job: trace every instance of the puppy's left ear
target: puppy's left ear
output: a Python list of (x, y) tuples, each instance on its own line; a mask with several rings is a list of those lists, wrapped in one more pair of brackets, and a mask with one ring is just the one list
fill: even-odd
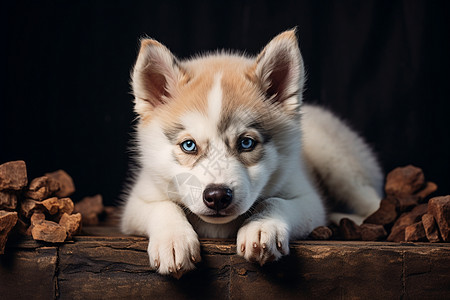
[(186, 79), (185, 75), (179, 64), (177, 59), (165, 46), (153, 39), (142, 39), (141, 46), (137, 60), (133, 70), (131, 83), (135, 100), (135, 110), (138, 114), (143, 115), (152, 111), (157, 107), (168, 102), (176, 95), (178, 86)]
[(274, 103), (280, 104), (290, 111), (297, 111), (298, 108), (302, 101), (302, 95), (305, 78), (305, 74), (303, 62), (298, 45), (295, 29), (281, 33), (269, 42), (256, 59), (256, 63), (254, 67), (254, 75), (259, 83), (268, 100)]

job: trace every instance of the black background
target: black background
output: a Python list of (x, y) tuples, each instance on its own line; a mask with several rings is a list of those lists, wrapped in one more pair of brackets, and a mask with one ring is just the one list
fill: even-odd
[(375, 148), (385, 172), (408, 163), (424, 168), (426, 178), (439, 184), (439, 194), (450, 194), (449, 71), (449, 1), (305, 1), (44, 1), (26, 2), (12, 1), (1, 5), (1, 36), (0, 163), (21, 158), (27, 162), (30, 178), (61, 168), (73, 176), (77, 189), (74, 200), (101, 192), (106, 203), (111, 204), (118, 200), (128, 171), (129, 159), (128, 147), (134, 119), (129, 84), (129, 73), (136, 57), (139, 38), (146, 35), (158, 39), (182, 59), (201, 51), (227, 48), (244, 50), (255, 55), (274, 35), (297, 25), (300, 45), (309, 76), (304, 101), (324, 104), (349, 122)]

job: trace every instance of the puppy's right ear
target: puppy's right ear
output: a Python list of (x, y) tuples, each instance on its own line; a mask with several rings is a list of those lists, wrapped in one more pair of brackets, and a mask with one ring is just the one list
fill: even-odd
[(135, 97), (135, 110), (138, 114), (142, 115), (153, 110), (156, 106), (166, 103), (177, 91), (177, 86), (184, 76), (176, 58), (166, 47), (155, 40), (151, 39), (142, 39), (139, 54), (131, 76), (131, 82), (133, 93)]

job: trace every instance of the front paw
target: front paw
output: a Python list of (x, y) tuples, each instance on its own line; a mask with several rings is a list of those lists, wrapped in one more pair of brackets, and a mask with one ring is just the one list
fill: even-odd
[(192, 228), (164, 230), (152, 235), (149, 240), (148, 251), (150, 262), (150, 266), (161, 274), (167, 275), (170, 274), (176, 278), (180, 278), (185, 273), (195, 268), (195, 264), (201, 260), (200, 251), (200, 245), (197, 234), (195, 232)]
[(270, 261), (274, 261), (289, 253), (289, 232), (287, 224), (279, 220), (273, 219), (260, 219), (251, 221), (245, 225), (238, 231), (237, 240), (237, 253), (252, 262), (257, 262), (262, 265)]

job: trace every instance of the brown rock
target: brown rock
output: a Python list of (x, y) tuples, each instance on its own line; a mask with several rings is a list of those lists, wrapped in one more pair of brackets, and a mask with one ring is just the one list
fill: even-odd
[(59, 199), (56, 197), (52, 197), (41, 202), (42, 206), (44, 206), (47, 212), (51, 215), (57, 215), (55, 219), (59, 220), (61, 216), (65, 213), (70, 214), (72, 213), (74, 209), (74, 205), (71, 199), (69, 198), (63, 198)]
[(387, 237), (387, 233), (383, 225), (372, 224), (366, 223), (368, 224), (363, 224), (360, 226), (361, 234), (361, 239), (364, 241), (377, 241), (385, 239)]
[(371, 215), (364, 220), (364, 223), (382, 225), (387, 225), (392, 223), (396, 220), (397, 216), (396, 207), (388, 198), (382, 200), (380, 204), (380, 208)]
[(406, 227), (405, 230), (405, 241), (408, 242), (416, 242), (425, 241), (427, 240), (426, 235), (422, 221), (420, 221)]
[(409, 164), (408, 166), (396, 168), (388, 174), (386, 179), (385, 190), (387, 195), (399, 196), (403, 196), (412, 195), (423, 187), (425, 182), (424, 175), (421, 169), (413, 166)]
[(11, 161), (0, 165), (0, 190), (20, 190), (26, 186), (28, 181), (27, 176), (26, 165), (24, 161)]
[(42, 223), (45, 219), (45, 214), (39, 211), (35, 211), (37, 212), (34, 212), (30, 219), (31, 225), (34, 225)]
[(69, 239), (73, 236), (77, 234), (81, 231), (81, 223), (82, 217), (80, 213), (78, 213), (70, 215), (66, 213), (64, 213), (61, 218), (59, 222), (59, 224), (65, 228), (67, 234), (67, 238)]
[(419, 204), (419, 197), (416, 195), (408, 195), (404, 196), (387, 196), (387, 198), (385, 198), (396, 206), (396, 211), (400, 214), (404, 212), (409, 211), (413, 208)]
[(423, 224), (427, 239), (431, 242), (439, 242), (440, 240), (436, 222), (432, 214), (424, 214), (422, 217), (422, 224)]
[(31, 199), (40, 201), (45, 199), (56, 193), (59, 189), (59, 183), (51, 178), (46, 176), (42, 176), (32, 180), (30, 184), (26, 193), (26, 196)]
[(0, 254), (4, 254), (4, 251), (8, 236), (10, 232), (15, 225), (18, 219), (18, 217), (17, 212), (0, 211)]
[(60, 205), (59, 209), (61, 210), (59, 212), (62, 216), (62, 214), (66, 213), (70, 215), (74, 210), (74, 205), (73, 201), (70, 198), (66, 197), (64, 198), (60, 198), (59, 201)]
[(386, 241), (399, 242), (405, 241), (405, 228), (410, 225), (421, 220), (422, 216), (427, 213), (427, 204), (422, 204), (415, 207), (412, 211), (404, 213), (400, 216), (394, 224), (390, 233)]
[(0, 191), (0, 209), (7, 209), (14, 210), (17, 208), (17, 204), (18, 200), (17, 193), (14, 191)]
[(436, 191), (438, 187), (435, 183), (431, 182), (426, 182), (426, 183), (425, 187), (414, 194), (414, 195), (419, 197), (420, 201), (424, 199)]
[(435, 197), (431, 199), (428, 203), (428, 213), (432, 215), (436, 221), (443, 241), (448, 243), (450, 240), (450, 195), (447, 196)]
[(52, 215), (55, 215), (59, 210), (60, 205), (57, 197), (52, 197), (41, 202), (41, 203), (45, 208), (48, 213)]
[(25, 218), (29, 219), (36, 210), (43, 210), (44, 208), (40, 202), (34, 200), (28, 199), (21, 202), (21, 213)]
[(39, 240), (48, 242), (57, 243), (63, 242), (66, 238), (67, 234), (66, 233), (66, 229), (62, 226), (54, 222), (45, 220), (40, 223), (33, 226), (32, 231), (31, 229), (32, 236), (35, 240)]
[(102, 220), (102, 225), (109, 226), (117, 226), (117, 225), (120, 221), (120, 209), (119, 211), (118, 207), (112, 206), (105, 206), (104, 209), (103, 213), (104, 217)]
[(32, 229), (33, 229), (35, 225), (40, 224), (45, 220), (45, 214), (41, 211), (34, 211), (30, 219), (30, 221), (31, 225), (27, 228), (26, 233), (26, 235), (32, 235)]
[(361, 240), (361, 230), (359, 226), (357, 225), (351, 220), (347, 218), (344, 218), (340, 220), (340, 225), (339, 223), (341, 237), (345, 240)]
[(102, 195), (96, 195), (92, 197), (87, 197), (83, 198), (80, 202), (76, 203), (75, 206), (74, 212), (79, 212), (82, 216), (82, 223), (87, 226), (94, 225), (98, 225), (99, 221), (98, 215), (102, 213), (104, 209), (102, 201)]
[(314, 229), (309, 236), (310, 239), (317, 240), (326, 240), (330, 239), (333, 234), (332, 230), (329, 228), (325, 226), (321, 226)]
[(338, 225), (334, 223), (332, 223), (327, 226), (332, 232), (332, 234), (331, 239), (335, 240), (339, 240), (341, 239), (340, 234), (340, 229)]
[(71, 177), (63, 170), (59, 170), (51, 173), (46, 173), (45, 175), (57, 182), (59, 186), (59, 190), (55, 194), (56, 196), (61, 198), (69, 196), (75, 192), (75, 188), (74, 183)]

